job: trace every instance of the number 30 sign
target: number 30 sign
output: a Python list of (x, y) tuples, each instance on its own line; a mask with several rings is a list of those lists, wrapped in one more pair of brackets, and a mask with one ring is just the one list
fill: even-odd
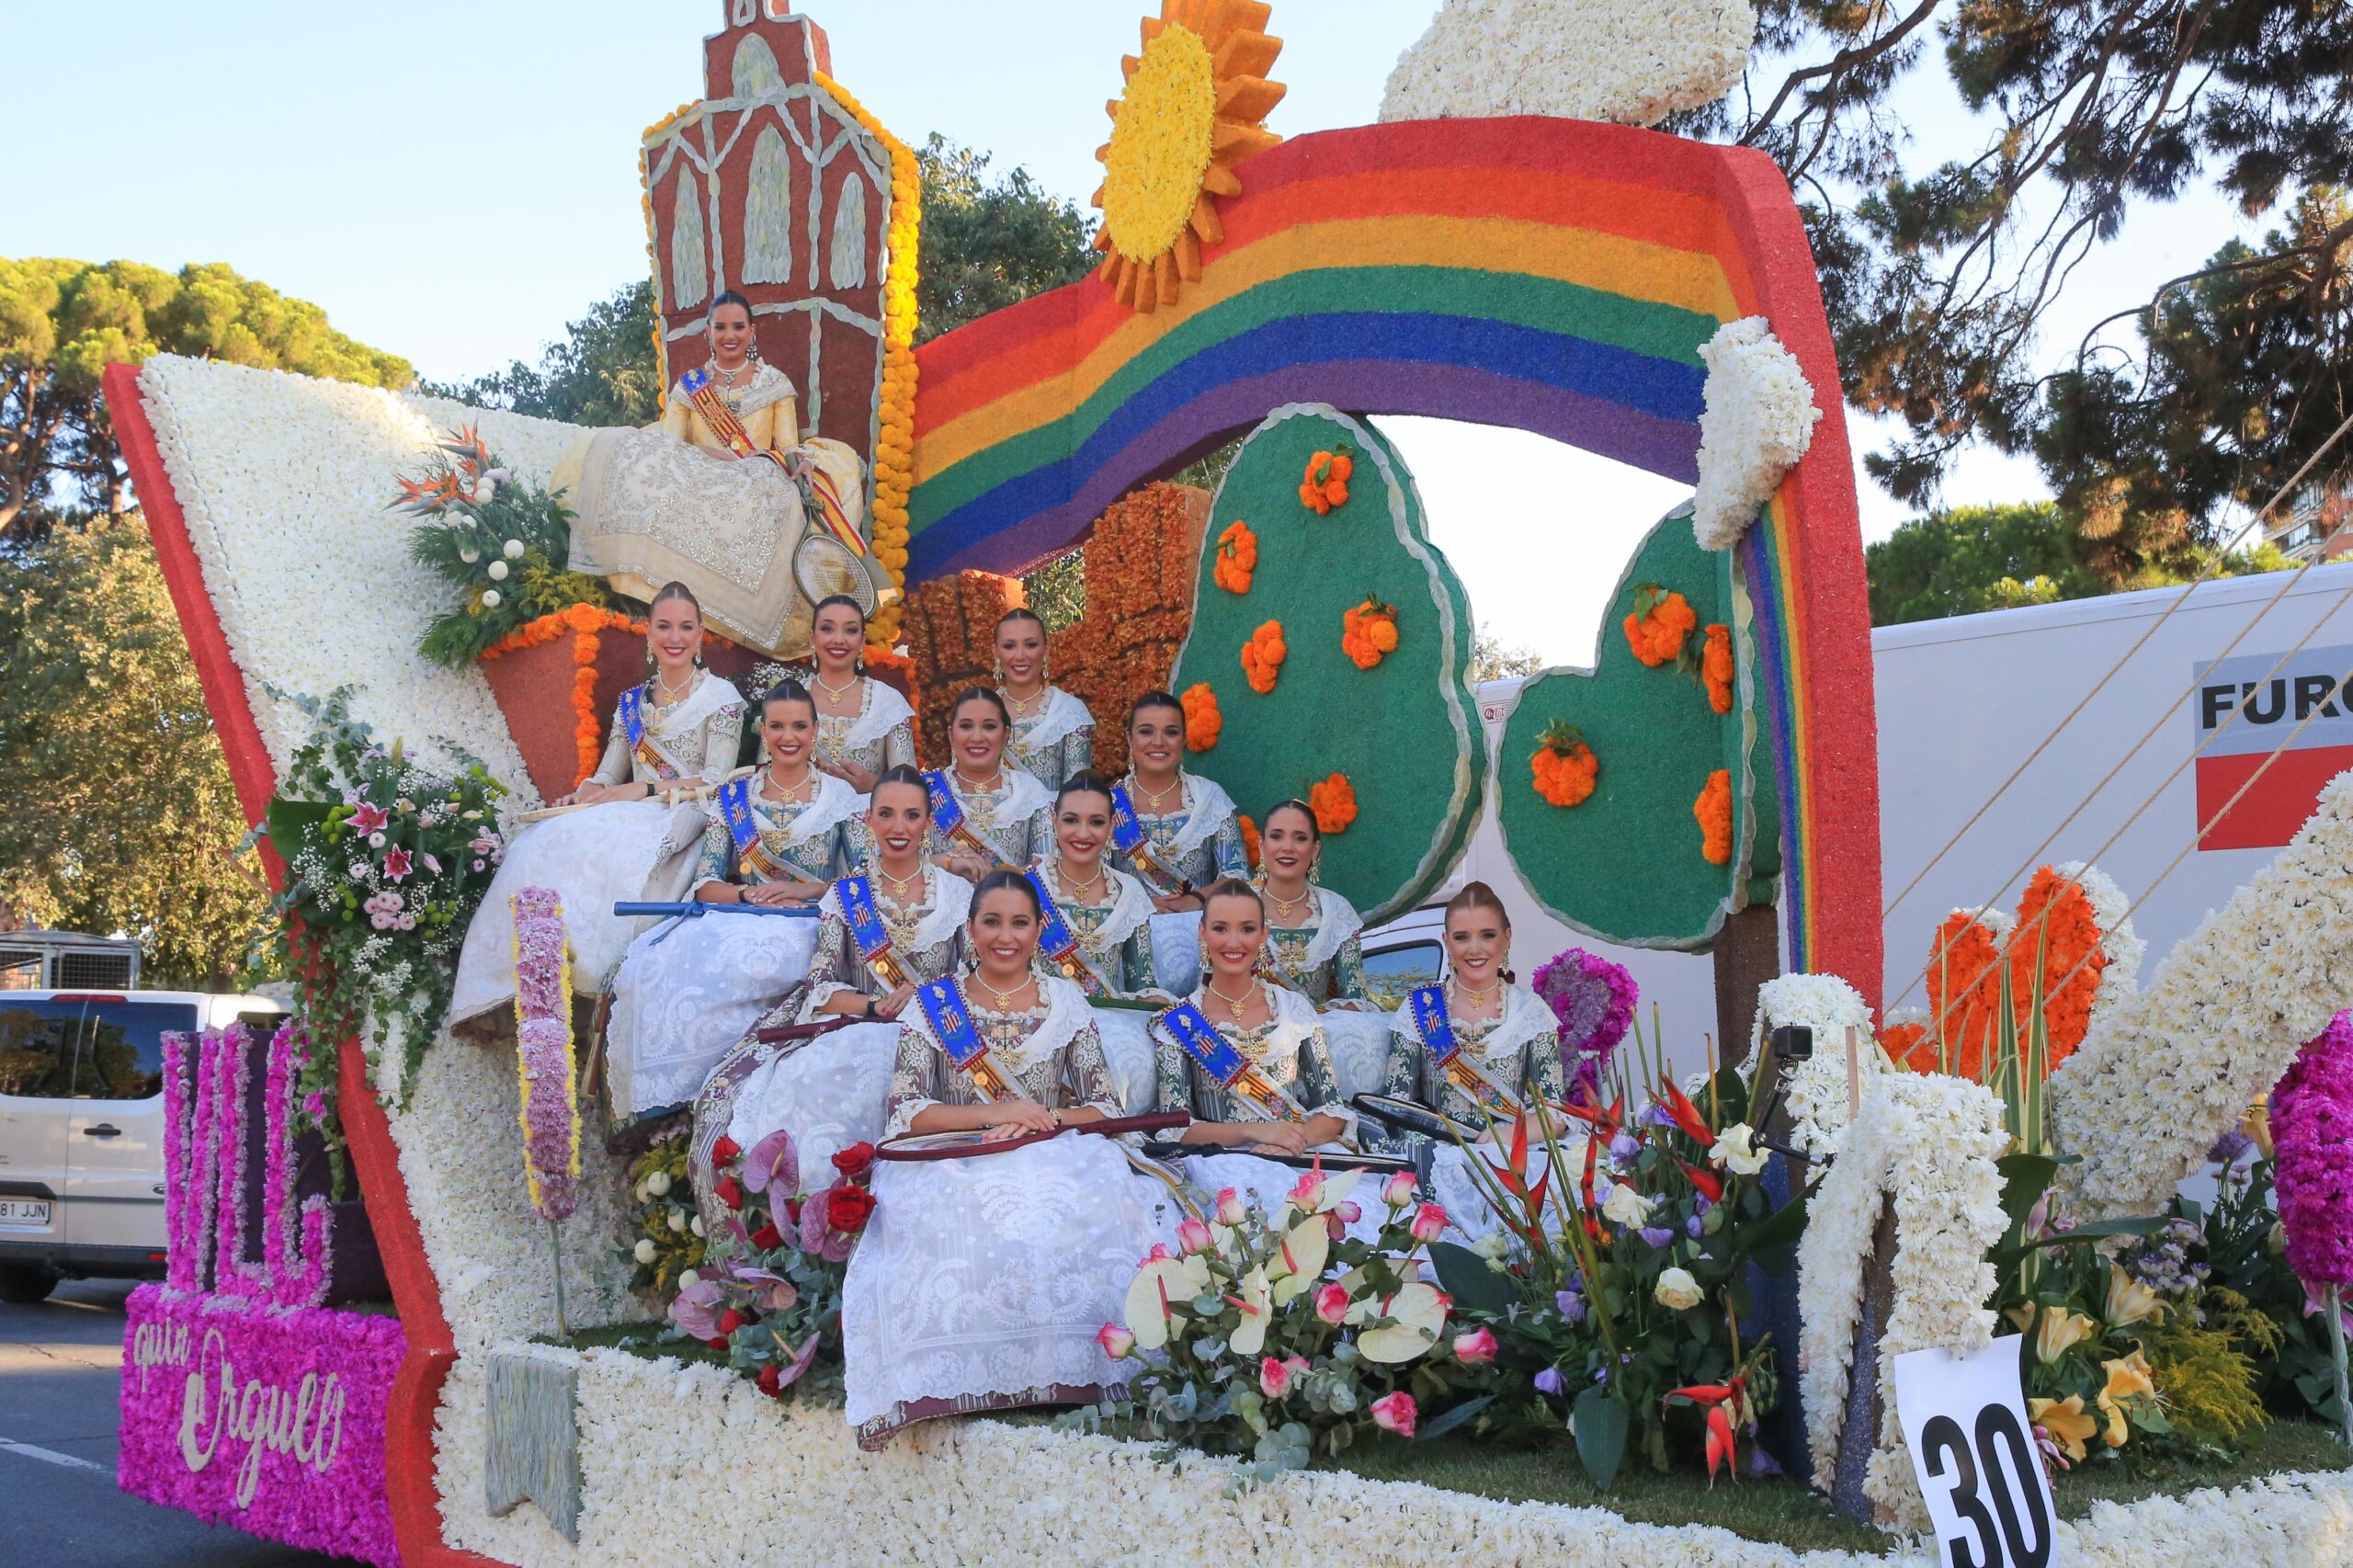
[(1893, 1371), (1899, 1414), (1914, 1467), (1928, 1507), (1945, 1568), (2044, 1568), (2052, 1560), (2055, 1510), (2050, 1487), (2024, 1407), (2017, 1339), (2006, 1337), (1964, 1357), (1936, 1348), (1896, 1357)]

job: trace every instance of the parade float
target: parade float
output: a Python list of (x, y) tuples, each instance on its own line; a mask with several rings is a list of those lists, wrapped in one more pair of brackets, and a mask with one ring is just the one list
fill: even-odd
[[(444, 1028), (456, 944), (524, 810), (568, 791), (597, 759), (602, 717), (643, 665), (646, 608), (625, 578), (569, 570), (555, 477), (585, 431), (512, 414), (167, 356), (108, 371), (108, 398), (244, 804), (283, 897), (311, 1032), (183, 1041), (171, 1056), (172, 1275), (135, 1300), (123, 1401), (125, 1487), (265, 1536), (381, 1563), (752, 1561), (819, 1549), (842, 1561), (1132, 1558), (1664, 1563), (1931, 1561), (1918, 1538), (1812, 1553), (1738, 1532), (1733, 1491), (1777, 1459), (1870, 1528), (1924, 1528), (1892, 1369), (1910, 1350), (1976, 1351), (2021, 1326), (2037, 1438), (2063, 1465), (2190, 1426), (2192, 1351), (2150, 1344), (2168, 1310), (2147, 1267), (2078, 1242), (2149, 1244), (2175, 1187), (2283, 1074), (2279, 1181), (2297, 1273), (2336, 1301), (2347, 1194), (2325, 1130), (2344, 1089), (2343, 976), (2353, 901), (2353, 786), (2338, 784), (2280, 859), (2135, 990), (2129, 904), (2090, 867), (2054, 868), (2018, 919), (1968, 911), (1940, 934), (1934, 1017), (1874, 1024), (1883, 963), (1868, 621), (1853, 475), (1821, 292), (1790, 190), (1765, 156), (1644, 129), (1738, 78), (1756, 27), (1741, 0), (1652, 8), (1450, 0), (1390, 82), (1381, 124), (1279, 139), (1270, 7), (1243, 0), (1166, 0), (1110, 103), (1098, 274), (915, 347), (919, 186), (908, 149), (837, 81), (824, 32), (767, 0), (727, 0), (699, 98), (649, 129), (640, 151), (665, 386), (699, 361), (709, 300), (745, 294), (763, 358), (792, 369), (809, 430), (854, 452), (866, 480), (850, 538), (811, 523), (792, 586), (867, 585), (869, 659), (934, 724), (1028, 566), (1085, 545), (1087, 613), (1053, 652), (1099, 716), (1161, 685), (1182, 695), (1189, 766), (1246, 801), (1307, 799), (1327, 844), (1326, 878), (1372, 920), (1418, 904), (1447, 879), (1480, 812), (1495, 813), (1530, 896), (1596, 938), (1716, 954), (1722, 1057), (1688, 1081), (1629, 1028), (1620, 971), (1572, 950), (1536, 983), (1594, 1058), (1588, 1139), (1552, 1147), (1554, 1222), (1524, 1142), (1482, 1176), (1518, 1243), (1449, 1252), (1401, 1189), (1381, 1242), (1438, 1280), (1374, 1287), (1363, 1243), (1324, 1288), (1290, 1254), (1343, 1199), (1302, 1187), (1288, 1236), (1234, 1215), (1138, 1278), (1200, 1293), (1104, 1331), (1137, 1403), (1054, 1423), (968, 1418), (862, 1453), (819, 1369), (824, 1300), (866, 1210), (857, 1157), (726, 1148), (698, 1193), (680, 1142), (615, 1154), (583, 1119), (585, 1052), (561, 909), (517, 900), (515, 1026), (464, 1038)], [(1473, 620), (1404, 460), (1369, 417), (1403, 413), (1527, 429), (1692, 485), (1627, 565), (1594, 665), (1537, 676), (1492, 753), (1465, 686)], [(2007, 1530), (2008, 1562), (2337, 1561), (2353, 1550), (2353, 1481), (2333, 1464), (2215, 1491), (2199, 1482)], [(284, 1174), (295, 1120), (344, 1141), (389, 1278), (389, 1313), (332, 1296), (326, 1213)], [(1649, 1523), (1427, 1461), (1441, 1426), (1609, 1487), (1622, 1464), (1688, 1474), (1671, 1517)], [(1226, 1379), (1271, 1271), (1285, 1312), (1214, 1413), (1170, 1372)], [(731, 1213), (770, 1271), (740, 1295), (705, 1245)], [(2231, 1267), (2249, 1310), (2269, 1215), (2243, 1177), (2220, 1205), (2259, 1237)], [(712, 648), (730, 673), (805, 653), (787, 639)], [(1238, 439), (1213, 494), (1160, 482)], [(2327, 1365), (2274, 1355), (2319, 1406)], [(1795, 1290), (1772, 1281), (1797, 1230)]]

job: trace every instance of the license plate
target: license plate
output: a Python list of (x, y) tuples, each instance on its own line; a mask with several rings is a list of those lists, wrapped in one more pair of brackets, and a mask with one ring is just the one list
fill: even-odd
[(51, 1201), (19, 1199), (0, 1199), (0, 1225), (48, 1228), (51, 1223)]

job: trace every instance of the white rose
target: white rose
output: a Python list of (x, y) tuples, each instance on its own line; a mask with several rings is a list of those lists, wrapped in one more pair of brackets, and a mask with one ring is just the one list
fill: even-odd
[(1703, 1298), (1703, 1293), (1693, 1276), (1681, 1267), (1669, 1267), (1661, 1274), (1654, 1288), (1654, 1298), (1663, 1305), (1674, 1311), (1687, 1310), (1699, 1304)]
[(687, 1229), (688, 1215), (685, 1210), (678, 1208), (674, 1208), (669, 1210), (667, 1223), (670, 1230), (676, 1233), (684, 1233)]
[(1752, 1129), (1745, 1123), (1729, 1126), (1723, 1130), (1710, 1151), (1710, 1160), (1742, 1176), (1753, 1176), (1762, 1169), (1767, 1161), (1767, 1153), (1756, 1145)]
[(460, 548), (460, 558), (463, 563), (470, 565), (479, 562), (481, 558), (480, 551), (470, 546)]
[(1620, 1183), (1613, 1186), (1602, 1207), (1605, 1217), (1627, 1228), (1639, 1228), (1645, 1224), (1654, 1200), (1643, 1197), (1629, 1183)]
[(484, 608), (496, 608), (502, 603), (502, 597), (496, 589), (485, 589), (482, 596), (481, 602)]
[(633, 1250), (633, 1257), (640, 1265), (651, 1265), (656, 1260), (657, 1249), (653, 1240), (649, 1238), (642, 1238), (637, 1242)]
[(494, 498), (498, 487), (498, 482), (494, 476), (494, 472), (486, 472), (480, 477), (474, 500), (477, 505), (487, 502)]
[(525, 552), (526, 548), (522, 540), (510, 539), (505, 542), (502, 552), (507, 560), (520, 559)]
[(504, 581), (510, 575), (510, 569), (504, 559), (491, 561), (486, 569), (486, 574), (493, 581)]
[(665, 1196), (670, 1191), (672, 1182), (666, 1172), (656, 1170), (646, 1178), (644, 1185), (647, 1191), (654, 1196)]

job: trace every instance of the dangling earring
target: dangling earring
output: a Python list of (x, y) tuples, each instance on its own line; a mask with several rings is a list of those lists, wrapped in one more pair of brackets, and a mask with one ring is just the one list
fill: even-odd
[(1320, 847), (1312, 858), (1306, 880), (1310, 886), (1320, 885), (1320, 872), (1321, 852)]
[(1001, 687), (1006, 684), (1006, 677), (1001, 655), (995, 658), (994, 665), (994, 673), (996, 685)]

